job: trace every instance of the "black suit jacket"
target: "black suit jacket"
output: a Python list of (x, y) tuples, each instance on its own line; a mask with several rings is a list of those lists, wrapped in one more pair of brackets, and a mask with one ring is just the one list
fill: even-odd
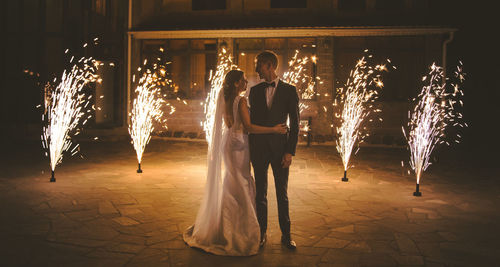
[(299, 98), (295, 86), (289, 84), (279, 80), (273, 98), (271, 109), (269, 110), (266, 103), (266, 92), (267, 84), (263, 82), (252, 87), (249, 96), (251, 124), (270, 127), (280, 123), (286, 123), (288, 116), (290, 119), (289, 125), (290, 129), (287, 134), (249, 134), (250, 151), (252, 155), (257, 155), (261, 153), (252, 153), (252, 151), (259, 151), (271, 149), (274, 155), (282, 155), (285, 153), (295, 154), (299, 130)]

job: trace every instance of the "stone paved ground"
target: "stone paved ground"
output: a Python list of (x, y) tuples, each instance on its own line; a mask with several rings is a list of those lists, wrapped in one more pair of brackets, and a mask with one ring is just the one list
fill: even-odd
[(399, 149), (364, 147), (353, 160), (356, 166), (348, 173), (349, 183), (340, 182), (342, 171), (339, 159), (332, 146), (299, 146), (291, 171), (289, 190), (293, 237), (299, 246), (296, 252), (281, 248), (273, 183), (270, 178), (270, 212), (269, 241), (258, 256), (237, 258), (214, 256), (188, 247), (182, 242), (181, 232), (194, 221), (203, 190), (207, 145), (197, 142), (153, 140), (144, 157), (143, 174), (136, 174), (136, 158), (128, 142), (82, 143), (84, 158), (66, 158), (56, 171), (57, 183), (48, 183), (47, 161), (39, 156), (38, 143), (32, 142), (16, 145), (5, 146), (0, 177), (0, 256), (2, 266), (59, 266), (318, 266), (498, 266), (500, 259), (500, 184), (498, 180), (499, 168), (472, 168), (451, 152), (426, 173), (422, 182), (422, 198), (412, 197), (415, 185), (414, 178), (405, 174), (401, 166), (406, 152)]

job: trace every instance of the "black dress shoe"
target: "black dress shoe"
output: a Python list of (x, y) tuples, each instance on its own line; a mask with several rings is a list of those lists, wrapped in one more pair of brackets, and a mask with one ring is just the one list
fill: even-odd
[(267, 240), (267, 234), (265, 233), (261, 235), (261, 238), (259, 246), (262, 247), (264, 246)]
[(296, 245), (295, 241), (291, 240), (291, 238), (289, 237), (282, 236), (281, 241), (281, 243), (287, 247), (287, 248), (292, 250), (296, 249)]

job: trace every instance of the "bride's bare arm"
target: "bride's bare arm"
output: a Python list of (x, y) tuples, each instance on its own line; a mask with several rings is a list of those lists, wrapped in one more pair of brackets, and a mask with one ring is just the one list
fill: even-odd
[(246, 131), (250, 133), (275, 133), (282, 134), (286, 133), (287, 129), (286, 125), (282, 124), (278, 124), (273, 127), (268, 127), (256, 125), (251, 123), (250, 119), (250, 115), (247, 106), (247, 102), (245, 98), (241, 98), (238, 104), (238, 111), (243, 125)]

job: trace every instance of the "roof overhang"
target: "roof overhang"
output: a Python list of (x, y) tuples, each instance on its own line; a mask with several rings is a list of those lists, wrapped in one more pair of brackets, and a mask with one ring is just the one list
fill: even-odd
[(245, 29), (217, 29), (195, 30), (170, 30), (148, 31), (129, 31), (128, 34), (135, 39), (171, 39), (214, 38), (260, 38), (307, 37), (346, 36), (404, 36), (427, 35), (446, 34), (454, 32), (458, 30), (454, 28), (436, 27), (318, 27), (302, 28), (267, 28)]

